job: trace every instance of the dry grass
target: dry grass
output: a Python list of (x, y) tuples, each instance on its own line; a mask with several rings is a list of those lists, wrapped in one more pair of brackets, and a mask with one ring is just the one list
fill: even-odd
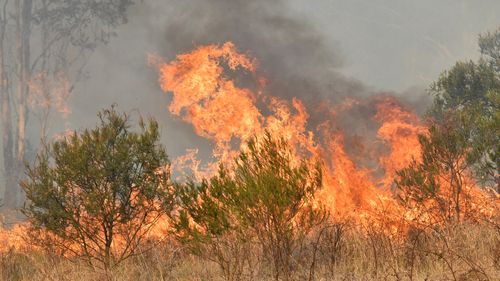
[[(390, 237), (375, 229), (361, 229), (346, 225), (334, 225), (324, 230), (319, 241), (317, 236), (310, 238), (294, 256), (295, 264), (291, 269), (295, 280), (498, 280), (500, 273), (500, 234), (496, 228), (487, 225), (461, 224), (442, 229), (412, 230), (407, 233), (405, 239)], [(31, 251), (27, 252), (11, 251), (2, 254), (0, 258), (0, 280), (24, 281), (53, 280), (72, 280), (76, 281), (95, 280), (224, 280), (219, 267), (211, 261), (189, 255), (179, 246), (172, 242), (159, 245), (145, 254), (133, 257), (108, 272), (102, 270), (90, 268), (80, 261), (66, 259), (46, 253)], [(265, 260), (259, 260), (259, 250), (256, 245), (254, 250), (244, 253), (246, 262), (236, 280), (272, 280), (270, 268)]]

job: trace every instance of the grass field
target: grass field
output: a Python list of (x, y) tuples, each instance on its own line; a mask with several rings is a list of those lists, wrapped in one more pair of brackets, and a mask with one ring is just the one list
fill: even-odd
[[(353, 227), (347, 224), (335, 224), (323, 231), (319, 240), (316, 234), (307, 238), (294, 252), (294, 267), (289, 269), (293, 280), (499, 280), (500, 274), (500, 229), (493, 225), (463, 224), (425, 231), (409, 230), (405, 236), (387, 236), (377, 229)], [(34, 281), (43, 280), (72, 280), (76, 281), (95, 280), (274, 280), (268, 261), (263, 260), (261, 250), (254, 244), (221, 247), (229, 269), (223, 272), (208, 249), (206, 255), (192, 256), (180, 245), (172, 241), (162, 241), (154, 244), (151, 250), (128, 259), (114, 268), (107, 270), (90, 267), (81, 260), (64, 258), (44, 251), (30, 250), (5, 250), (0, 257), (0, 275), (2, 280)], [(221, 245), (232, 245), (227, 241), (220, 241)]]

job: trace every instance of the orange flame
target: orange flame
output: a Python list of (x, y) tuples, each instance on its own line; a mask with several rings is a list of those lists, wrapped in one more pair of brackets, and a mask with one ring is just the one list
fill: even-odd
[[(212, 141), (214, 145), (213, 151), (216, 161), (203, 165), (201, 160), (197, 159), (197, 149), (188, 149), (187, 154), (172, 161), (172, 169), (182, 174), (190, 169), (196, 180), (209, 177), (216, 171), (218, 162), (229, 163), (245, 145), (245, 141), (254, 135), (260, 135), (266, 131), (284, 138), (291, 144), (297, 163), (305, 152), (312, 161), (321, 160), (323, 173), (323, 187), (317, 195), (319, 201), (330, 209), (332, 214), (340, 218), (351, 218), (358, 222), (376, 224), (383, 220), (389, 231), (400, 229), (416, 220), (431, 222), (433, 213), (427, 213), (427, 217), (419, 217), (422, 209), (432, 209), (431, 203), (417, 206), (412, 210), (404, 209), (395, 198), (391, 188), (397, 170), (406, 167), (414, 159), (419, 161), (421, 150), (417, 135), (427, 133), (427, 129), (414, 114), (406, 109), (393, 97), (385, 96), (369, 100), (349, 98), (336, 105), (325, 103), (316, 109), (323, 117), (323, 121), (317, 127), (309, 123), (310, 114), (302, 101), (296, 97), (288, 101), (265, 93), (266, 79), (258, 74), (256, 60), (238, 51), (230, 41), (222, 45), (202, 46), (188, 53), (178, 55), (174, 61), (166, 62), (157, 57), (150, 57), (150, 63), (158, 68), (161, 89), (172, 95), (172, 101), (168, 108), (170, 113), (181, 118), (193, 126), (195, 133)], [(361, 146), (383, 145), (384, 149), (370, 149), (370, 153), (363, 151), (360, 156), (371, 161), (358, 161), (351, 151), (354, 144), (350, 141), (348, 128), (343, 128), (340, 119), (354, 109), (369, 104), (376, 110), (364, 121), (376, 127), (374, 138), (364, 142)], [(475, 198), (467, 203), (468, 210), (478, 210), (492, 217), (499, 215), (498, 194), (493, 205), (489, 204), (488, 198), (468, 179), (464, 193), (467, 198)], [(4, 237), (0, 252), (16, 247), (26, 229), (27, 225), (19, 225), (8, 231), (0, 228), (0, 237)], [(165, 236), (168, 228), (167, 220), (160, 219), (154, 226), (149, 237), (159, 239)], [(241, 75), (252, 82), (249, 87), (242, 87), (239, 79)], [(444, 184), (441, 196), (448, 197), (451, 190)], [(365, 162), (376, 161), (376, 168), (365, 167)], [(41, 92), (36, 90), (37, 84), (35, 80), (31, 85), (33, 93)], [(406, 224), (400, 225), (401, 219)], [(118, 239), (116, 243), (124, 242)], [(33, 96), (33, 100), (40, 98)]]
[(377, 112), (373, 119), (382, 124), (377, 133), (379, 138), (389, 145), (391, 152), (387, 155), (381, 155), (379, 159), (380, 166), (385, 170), (385, 175), (380, 181), (384, 187), (388, 188), (392, 183), (397, 171), (406, 167), (414, 159), (420, 160), (421, 149), (418, 139), (418, 135), (427, 133), (426, 127), (421, 124), (416, 115), (404, 110), (393, 98), (388, 97), (384, 97), (376, 104)]
[[(160, 73), (159, 82), (162, 90), (174, 96), (168, 110), (192, 125), (196, 134), (212, 140), (214, 144), (214, 154), (219, 161), (227, 162), (233, 158), (249, 137), (261, 134), (266, 130), (289, 141), (299, 161), (299, 152), (305, 152), (314, 159), (320, 159), (323, 163), (324, 187), (318, 195), (319, 199), (331, 209), (334, 214), (341, 216), (353, 216), (359, 219), (373, 217), (373, 215), (382, 213), (386, 216), (401, 217), (403, 211), (390, 190), (397, 171), (405, 167), (414, 159), (419, 160), (421, 150), (418, 139), (418, 134), (426, 134), (427, 130), (421, 123), (417, 116), (403, 107), (394, 97), (384, 96), (371, 101), (375, 108), (375, 113), (368, 122), (374, 122), (379, 125), (374, 142), (381, 144), (387, 148), (375, 152), (377, 169), (365, 168), (354, 160), (347, 149), (345, 132), (336, 120), (340, 115), (361, 104), (366, 104), (366, 100), (347, 99), (343, 102), (325, 109), (325, 121), (314, 129), (308, 124), (309, 114), (305, 105), (297, 98), (287, 101), (265, 93), (265, 79), (258, 74), (256, 60), (238, 51), (230, 41), (222, 45), (201, 46), (191, 52), (178, 55), (175, 60), (167, 63), (159, 59), (153, 60)], [(179, 169), (185, 168), (187, 163), (191, 163), (190, 167), (197, 176), (209, 176), (214, 170), (200, 171), (200, 161), (195, 159), (195, 153), (191, 150), (188, 154), (177, 159), (173, 164), (180, 164)], [(255, 89), (240, 87), (236, 77), (242, 73), (254, 81)], [(239, 147), (234, 147), (234, 141), (239, 142)], [(214, 162), (207, 166), (215, 167)]]

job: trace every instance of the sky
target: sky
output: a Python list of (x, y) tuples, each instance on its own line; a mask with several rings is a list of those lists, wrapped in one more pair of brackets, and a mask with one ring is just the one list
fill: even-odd
[(344, 67), (340, 70), (347, 75), (356, 77), (365, 83), (384, 90), (404, 91), (414, 86), (428, 86), (445, 69), (450, 67), (458, 60), (474, 59), (478, 57), (477, 34), (500, 27), (500, 1), (494, 0), (471, 1), (471, 0), (342, 0), (318, 1), (313, 5), (308, 5), (309, 1), (294, 0), (294, 9), (301, 15), (310, 19), (318, 29), (323, 31), (331, 44), (337, 44), (344, 56)]
[(235, 42), (237, 48), (254, 56), (261, 62), (261, 69), (274, 83), (271, 88), (279, 96), (299, 96), (303, 99), (330, 98), (390, 92), (407, 99), (418, 99), (425, 95), (425, 90), (441, 73), (459, 60), (476, 59), (478, 55), (477, 38), (480, 33), (500, 27), (500, 0), (468, 0), (320, 0), (316, 1), (296, 0), (253, 1), (241, 0), (145, 0), (136, 3), (129, 12), (129, 21), (117, 29), (117, 35), (107, 44), (96, 49), (87, 65), (88, 79), (78, 84), (70, 100), (72, 114), (52, 130), (77, 129), (95, 125), (97, 111), (114, 103), (122, 110), (139, 112), (143, 115), (154, 117), (159, 121), (167, 147), (172, 154), (182, 154), (186, 148), (203, 146), (207, 141), (193, 136), (191, 127), (168, 113), (169, 96), (158, 87), (156, 70), (147, 65), (147, 54), (155, 54), (172, 61), (176, 54), (189, 51), (200, 44), (219, 44), (229, 40)]

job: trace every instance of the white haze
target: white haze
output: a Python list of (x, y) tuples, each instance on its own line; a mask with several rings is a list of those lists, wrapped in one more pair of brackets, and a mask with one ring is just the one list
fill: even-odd
[[(296, 77), (296, 73), (288, 69), (284, 74), (280, 72), (290, 57), (297, 73), (303, 69), (312, 75), (304, 75), (304, 84), (311, 83), (311, 95), (321, 98), (337, 95), (368, 94), (380, 91), (390, 91), (409, 100), (418, 100), (424, 95), (425, 89), (444, 70), (459, 60), (478, 58), (477, 34), (500, 27), (500, 0), (471, 1), (463, 0), (364, 0), (329, 0), (319, 1), (295, 0), (291, 1), (203, 0), (146, 0), (135, 4), (130, 11), (129, 22), (117, 30), (117, 34), (108, 45), (99, 47), (92, 56), (87, 69), (90, 78), (78, 85), (70, 101), (72, 112), (68, 119), (54, 124), (53, 132), (61, 131), (64, 127), (68, 129), (79, 129), (96, 124), (96, 112), (114, 103), (118, 104), (120, 110), (133, 111), (138, 109), (143, 115), (155, 117), (161, 124), (164, 141), (172, 156), (181, 155), (186, 148), (206, 147), (207, 141), (193, 136), (191, 127), (180, 120), (171, 117), (166, 108), (170, 98), (159, 89), (156, 71), (147, 65), (146, 57), (148, 53), (158, 54), (170, 60), (180, 51), (187, 51), (198, 44), (216, 43), (220, 40), (231, 40), (233, 35), (240, 50), (253, 52), (259, 60), (264, 60), (263, 71), (271, 73), (272, 78), (285, 80), (275, 86), (279, 91), (288, 92), (286, 78)], [(271, 40), (280, 40), (277, 47), (285, 47), (281, 52), (289, 58), (279, 58), (280, 50), (273, 50)], [(306, 86), (300, 93), (288, 93), (279, 95), (299, 95), (303, 98), (309, 98)], [(293, 50), (294, 35), (298, 37), (298, 43), (307, 50)], [(279, 24), (272, 23), (268, 26), (261, 22), (263, 18), (278, 19)], [(321, 74), (322, 78), (310, 78), (317, 73)], [(270, 50), (258, 50), (260, 45)], [(254, 34), (261, 31), (268, 34)]]

